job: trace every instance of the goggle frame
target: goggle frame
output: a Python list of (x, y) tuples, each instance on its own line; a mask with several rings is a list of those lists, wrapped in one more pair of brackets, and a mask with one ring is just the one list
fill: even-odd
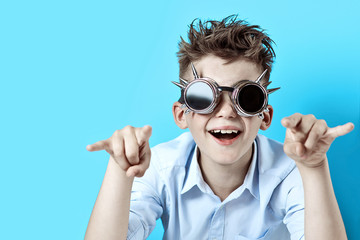
[[(220, 101), (220, 97), (223, 91), (228, 91), (230, 98), (235, 109), (238, 115), (245, 117), (257, 116), (262, 119), (264, 118), (263, 112), (269, 111), (267, 107), (268, 105), (268, 95), (280, 89), (281, 88), (266, 89), (271, 82), (267, 82), (261, 85), (260, 82), (264, 77), (266, 75), (267, 69), (258, 77), (256, 81), (244, 80), (239, 81), (232, 87), (221, 86), (214, 80), (210, 78), (206, 77), (200, 78), (198, 74), (192, 62), (191, 66), (194, 77), (194, 80), (190, 81), (180, 78), (179, 77), (180, 83), (172, 81), (172, 83), (179, 87), (183, 90), (183, 95), (184, 103), (182, 107), (188, 107), (185, 111), (187, 115), (190, 111), (201, 114), (208, 114), (212, 113)], [(186, 95), (191, 86), (200, 82), (202, 82), (209, 86), (212, 92), (213, 97), (211, 102), (209, 106), (203, 109), (196, 109), (192, 107), (188, 102)], [(262, 92), (264, 96), (262, 107), (258, 110), (254, 112), (249, 112), (244, 110), (239, 103), (238, 99), (239, 93), (243, 88), (250, 85), (258, 87)]]

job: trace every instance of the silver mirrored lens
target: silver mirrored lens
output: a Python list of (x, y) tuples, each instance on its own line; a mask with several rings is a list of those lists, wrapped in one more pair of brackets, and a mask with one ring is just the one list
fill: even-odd
[(263, 107), (264, 105), (265, 97), (263, 92), (260, 87), (259, 87), (255, 85), (249, 85), (245, 86), (239, 91), (238, 96), (238, 103), (243, 110), (248, 113), (256, 113), (260, 111)]
[(210, 86), (204, 82), (196, 82), (192, 84), (191, 84), (187, 90), (185, 94), (186, 101), (189, 106), (193, 109), (198, 110), (203, 110), (209, 107), (213, 101), (214, 99), (213, 92)]

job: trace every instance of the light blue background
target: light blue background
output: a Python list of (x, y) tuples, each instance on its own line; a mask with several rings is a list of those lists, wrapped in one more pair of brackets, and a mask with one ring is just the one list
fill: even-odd
[[(178, 67), (175, 53), (180, 35), (185, 36), (188, 24), (196, 17), (204, 19), (220, 19), (231, 14), (237, 13), (252, 24), (258, 24), (266, 29), (277, 44), (275, 48), (277, 56), (272, 75), (273, 87), (281, 86), (281, 90), (271, 96), (270, 103), (276, 108), (272, 126), (265, 134), (281, 142), (284, 138), (284, 130), (280, 123), (280, 119), (295, 112), (315, 114), (319, 118), (325, 118), (331, 127), (351, 121), (355, 123), (355, 131), (336, 140), (329, 152), (330, 166), (334, 187), (348, 233), (349, 239), (360, 239), (360, 179), (359, 174), (360, 124), (360, 80), (359, 76), (360, 36), (360, 2), (355, 0), (333, 1), (239, 1), (129, 1), (19, 1), (0, 1), (0, 104), (1, 110), (0, 139), (0, 190), (0, 239), (82, 239), (107, 166), (108, 156), (106, 152), (88, 153), (85, 146), (96, 141), (110, 137), (115, 130), (130, 124), (138, 127), (147, 124), (153, 126), (152, 146), (175, 137), (181, 133), (172, 120), (171, 105), (178, 97), (178, 88), (171, 84), (170, 80), (177, 80)], [(159, 225), (149, 239), (160, 239), (163, 228)]]

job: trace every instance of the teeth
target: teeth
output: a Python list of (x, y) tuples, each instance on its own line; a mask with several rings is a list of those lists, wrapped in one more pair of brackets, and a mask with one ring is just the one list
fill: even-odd
[(239, 130), (211, 130), (212, 133), (220, 133), (221, 131), (221, 134), (229, 134), (236, 133), (237, 135), (238, 131)]

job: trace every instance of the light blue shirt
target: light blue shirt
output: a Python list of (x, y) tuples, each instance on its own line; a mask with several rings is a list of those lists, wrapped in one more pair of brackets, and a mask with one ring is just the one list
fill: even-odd
[(204, 180), (197, 159), (197, 147), (191, 135), (188, 131), (172, 141), (155, 146), (152, 150), (151, 163), (143, 178), (135, 178), (132, 190), (129, 223), (128, 239), (146, 239), (154, 228), (157, 219), (161, 218), (165, 230), (164, 239), (174, 240), (178, 239), (193, 240), (211, 240), (234, 239), (238, 240), (267, 239), (281, 240), (286, 239), (303, 239), (304, 233), (304, 195), (301, 177), (293, 160), (286, 156), (283, 150), (282, 144), (261, 135), (257, 136), (254, 142), (254, 152), (252, 161), (243, 184), (229, 195), (223, 202), (213, 192)]

